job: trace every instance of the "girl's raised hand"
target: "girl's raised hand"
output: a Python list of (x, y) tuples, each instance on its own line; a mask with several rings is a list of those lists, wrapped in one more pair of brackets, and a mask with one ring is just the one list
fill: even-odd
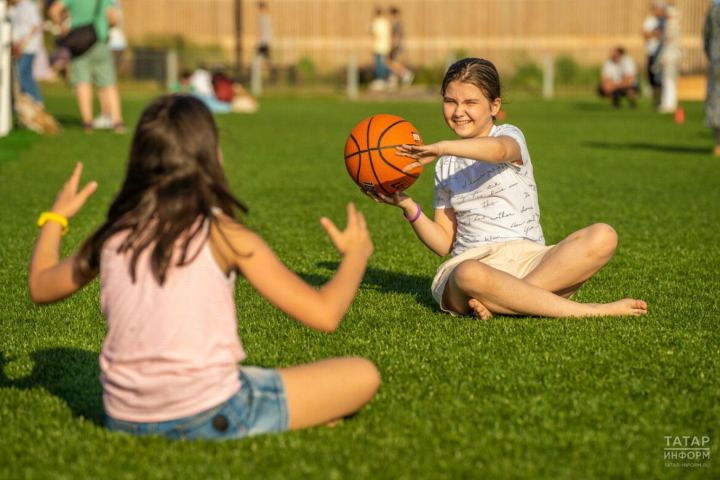
[(421, 145), (405, 144), (398, 146), (395, 150), (398, 155), (414, 159), (416, 161), (407, 165), (403, 168), (403, 172), (408, 172), (420, 166), (423, 166), (432, 162), (443, 153), (440, 147), (440, 143), (432, 143), (434, 144)]
[(78, 192), (78, 189), (83, 168), (83, 164), (79, 161), (76, 165), (72, 174), (58, 193), (52, 207), (51, 211), (69, 219), (75, 215), (81, 208), (90, 196), (97, 188), (97, 183), (94, 181), (89, 182), (83, 189)]
[(373, 246), (363, 214), (357, 210), (353, 203), (348, 203), (347, 208), (347, 225), (344, 231), (340, 231), (328, 217), (322, 217), (320, 221), (335, 248), (343, 255), (354, 253), (360, 254), (367, 258), (372, 254)]

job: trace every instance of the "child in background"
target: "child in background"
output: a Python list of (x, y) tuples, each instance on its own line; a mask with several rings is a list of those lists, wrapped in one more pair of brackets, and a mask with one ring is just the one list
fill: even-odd
[(109, 328), (99, 357), (107, 428), (139, 435), (158, 434), (173, 438), (226, 439), (324, 424), (355, 412), (371, 399), (379, 385), (378, 371), (369, 360), (353, 357), (337, 358), (276, 370), (237, 365), (246, 357), (238, 337), (234, 288), (236, 273), (241, 274), (270, 302), (308, 327), (323, 331), (335, 331), (352, 301), (373, 248), (363, 215), (350, 203), (347, 208), (348, 224), (342, 232), (327, 218), (321, 218), (321, 224), (343, 258), (334, 277), (317, 290), (286, 268), (259, 236), (234, 218), (235, 210), (247, 211), (231, 193), (223, 172), (217, 128), (208, 109), (198, 99), (187, 95), (168, 95), (157, 100), (144, 110), (134, 135), (125, 180), (109, 211), (106, 220), (75, 254), (60, 260), (61, 235), (67, 230), (67, 224), (98, 186), (94, 181), (79, 189), (82, 164), (78, 164), (49, 211), (42, 214), (38, 223), (41, 228), (30, 265), (29, 290), (34, 303), (50, 303), (70, 296), (99, 274), (101, 306)]
[(530, 155), (522, 132), (513, 125), (495, 125), (494, 120), (501, 107), (499, 74), (491, 61), (475, 58), (466, 58), (455, 63), (448, 70), (442, 83), (443, 113), (446, 123), (460, 139), (416, 146), (406, 145), (398, 147), (398, 153), (417, 160), (404, 170), (430, 163), (439, 157), (435, 169), (435, 219), (428, 218), (411, 198), (403, 193), (396, 193), (393, 197), (369, 193), (375, 199), (399, 207), (421, 241), (431, 250), (442, 257), (451, 253), (452, 257), (440, 266), (432, 283), (433, 296), (444, 311), (461, 315), (473, 313), (485, 319), (497, 314), (563, 317), (642, 315), (648, 311), (645, 301), (628, 298), (608, 304), (582, 304), (569, 299), (584, 283), (611, 259), (617, 244), (617, 234), (608, 224), (595, 224), (575, 232), (556, 245), (546, 247), (541, 226), (537, 192)]

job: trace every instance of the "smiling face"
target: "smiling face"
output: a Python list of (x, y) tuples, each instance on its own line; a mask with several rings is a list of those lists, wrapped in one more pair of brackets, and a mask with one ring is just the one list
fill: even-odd
[(446, 87), (443, 99), (443, 115), (448, 126), (461, 138), (474, 138), (488, 136), (494, 124), (493, 117), (499, 112), (501, 105), (501, 98), (496, 98), (492, 101), (485, 96), (481, 89), (471, 83), (456, 80), (450, 82)]

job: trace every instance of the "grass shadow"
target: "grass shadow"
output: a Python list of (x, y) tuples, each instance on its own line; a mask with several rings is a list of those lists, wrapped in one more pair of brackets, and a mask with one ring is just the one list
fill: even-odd
[(81, 128), (83, 125), (82, 119), (75, 115), (57, 114), (59, 115), (55, 115), (55, 119), (64, 127), (77, 127)]
[(36, 351), (31, 354), (34, 366), (32, 371), (29, 375), (16, 380), (8, 379), (4, 372), (4, 367), (12, 358), (8, 359), (3, 352), (0, 352), (0, 388), (7, 388), (28, 389), (40, 387), (64, 401), (71, 410), (74, 416), (86, 419), (98, 425), (102, 425), (104, 414), (102, 402), (102, 389), (99, 378), (100, 374), (97, 352), (87, 351), (74, 348), (59, 347)]
[[(430, 289), (432, 277), (417, 275), (411, 275), (399, 272), (385, 270), (374, 267), (368, 267), (362, 282), (361, 287), (389, 293), (399, 293), (413, 296), (417, 302), (434, 311), (439, 311), (437, 304), (433, 298)], [(319, 267), (328, 271), (328, 275), (300, 273), (298, 274), (309, 283), (316, 286), (322, 285), (329, 280), (332, 274), (339, 266), (338, 262), (325, 261), (315, 264)]]
[(583, 146), (596, 149), (621, 150), (639, 150), (654, 151), (668, 153), (708, 154), (710, 151), (710, 147), (701, 147), (683, 146), (667, 145), (644, 142), (609, 142), (590, 141), (583, 142)]

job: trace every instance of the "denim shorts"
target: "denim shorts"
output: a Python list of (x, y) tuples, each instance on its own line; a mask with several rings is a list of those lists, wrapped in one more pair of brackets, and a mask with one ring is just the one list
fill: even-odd
[(253, 435), (289, 430), (289, 422), (287, 401), (283, 383), (279, 373), (275, 370), (255, 367), (240, 367), (239, 372), (241, 384), (240, 390), (228, 400), (208, 410), (195, 415), (173, 420), (151, 423), (123, 421), (106, 416), (105, 425), (109, 430), (129, 433), (140, 436), (147, 435), (160, 435), (172, 439), (198, 439), (221, 440), (241, 438)]

